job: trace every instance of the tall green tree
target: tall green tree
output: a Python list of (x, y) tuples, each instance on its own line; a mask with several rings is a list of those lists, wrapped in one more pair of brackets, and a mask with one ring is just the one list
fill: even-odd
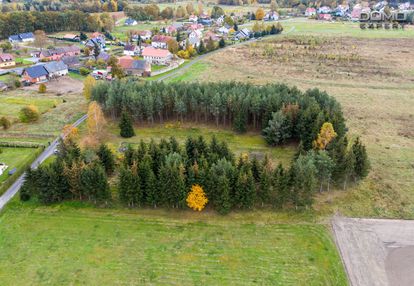
[(132, 123), (132, 121), (129, 114), (125, 111), (121, 113), (121, 119), (119, 124), (120, 132), (120, 136), (124, 138), (129, 138), (135, 136), (135, 132)]

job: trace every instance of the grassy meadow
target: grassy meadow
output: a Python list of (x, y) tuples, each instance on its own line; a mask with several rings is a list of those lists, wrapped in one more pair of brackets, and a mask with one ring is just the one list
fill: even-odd
[(284, 223), (285, 215), (270, 213), (239, 213), (224, 217), (211, 216), (207, 213), (180, 212), (156, 210), (124, 211), (79, 207), (69, 204), (46, 207), (14, 202), (0, 216), (0, 279), (3, 285), (63, 285), (72, 284), (95, 285), (195, 285), (347, 285), (340, 259), (325, 225), (304, 223), (303, 218), (301, 223)]
[(0, 176), (0, 187), (3, 182), (9, 177), (8, 173), (11, 169), (15, 168), (19, 169), (27, 163), (27, 160), (31, 158), (33, 153), (37, 149), (29, 148), (16, 148), (0, 147), (1, 152), (0, 155), (0, 163), (3, 163), (10, 167)]

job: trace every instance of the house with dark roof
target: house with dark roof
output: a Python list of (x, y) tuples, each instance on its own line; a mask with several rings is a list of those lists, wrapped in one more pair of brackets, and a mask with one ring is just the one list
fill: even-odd
[(48, 71), (46, 69), (43, 65), (35, 65), (25, 69), (22, 76), (22, 80), (25, 82), (33, 84), (36, 83), (47, 82)]
[(13, 35), (9, 36), (9, 40), (11, 43), (24, 42), (33, 42), (34, 40), (34, 34), (31, 32), (27, 33), (24, 33), (16, 35)]
[(0, 54), (0, 68), (15, 66), (15, 62), (14, 57), (10, 54)]
[(138, 24), (138, 22), (136, 20), (129, 18), (125, 21), (125, 25), (128, 26), (134, 26)]
[(85, 44), (85, 46), (92, 50), (94, 49), (95, 45), (99, 45), (97, 46), (101, 49), (104, 49), (106, 47), (106, 43), (104, 38), (99, 36), (99, 37), (92, 38), (87, 40)]
[(124, 49), (123, 54), (126, 55), (132, 56), (137, 55), (139, 54), (140, 50), (138, 46), (133, 44), (126, 44), (124, 47)]
[(33, 57), (39, 58), (40, 60), (57, 61), (61, 60), (62, 57), (67, 56), (79, 56), (81, 53), (80, 48), (74, 45), (70, 46), (69, 46), (58, 48), (50, 49), (32, 52), (31, 55)]
[(81, 66), (81, 64), (78, 57), (76, 56), (65, 56), (60, 60), (62, 60), (64, 64), (68, 66), (68, 68), (77, 68)]
[(47, 79), (57, 78), (68, 74), (68, 66), (62, 61), (52, 61), (43, 64), (44, 68), (47, 70), (48, 74)]
[(235, 40), (237, 40), (248, 39), (250, 37), (251, 31), (246, 28), (243, 29), (238, 31), (237, 31), (234, 36)]
[(168, 47), (168, 41), (174, 38), (171, 38), (173, 37), (162, 35), (155, 35), (152, 39), (151, 45), (155, 48), (167, 49)]
[(97, 58), (97, 60), (101, 60), (100, 59), (106, 62), (108, 62), (110, 58), (110, 55), (106, 53), (101, 51)]

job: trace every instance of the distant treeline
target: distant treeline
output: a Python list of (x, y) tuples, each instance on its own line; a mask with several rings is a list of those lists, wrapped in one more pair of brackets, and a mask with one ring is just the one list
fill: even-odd
[(92, 15), (79, 11), (49, 12), (36, 12), (18, 11), (20, 12), (4, 13), (0, 13), (0, 38), (6, 38), (11, 35), (27, 32), (33, 32), (36, 30), (42, 30), (48, 33), (64, 31), (100, 31), (104, 29), (109, 30), (113, 25), (113, 19), (106, 13), (100, 15), (96, 14)]
[(124, 7), (126, 7), (127, 3), (126, 1), (118, 0), (106, 0), (101, 1), (89, 0), (76, 1), (66, 0), (50, 0), (46, 1), (42, 0), (25, 0), (24, 3), (15, 3), (17, 2), (9, 3), (10, 1), (4, 0), (1, 8), (1, 12), (24, 11), (38, 11), (42, 12), (47, 11), (64, 11), (68, 10), (79, 11), (90, 13), (105, 12), (112, 12), (123, 11)]
[[(249, 209), (255, 207), (271, 206), (278, 208), (311, 206), (316, 193), (331, 182), (341, 183), (351, 179), (361, 179), (367, 175), (368, 165), (365, 149), (357, 139), (349, 148), (346, 140), (336, 141), (329, 150), (312, 150), (308, 152), (299, 149), (290, 168), (285, 168), (281, 165), (275, 166), (266, 158), (262, 161), (250, 159), (244, 153), (236, 159), (225, 142), (219, 142), (213, 137), (209, 143), (202, 138), (187, 138), (185, 145), (180, 145), (173, 137), (168, 140), (162, 139), (158, 144), (153, 140), (149, 143), (141, 142), (138, 148), (128, 148), (119, 162), (106, 145), (101, 145), (98, 150), (80, 150), (76, 144), (70, 141), (60, 143), (58, 157), (52, 164), (28, 171), (25, 182), (20, 193), (21, 199), (25, 201), (34, 198), (45, 204), (55, 203), (67, 200), (90, 201), (96, 203), (108, 203), (115, 200), (129, 207), (162, 207), (183, 208), (192, 185), (200, 185), (205, 191), (211, 207), (224, 215), (233, 209)], [(343, 157), (339, 157), (339, 150), (343, 152)]]
[(282, 119), (283, 131), (281, 142), (291, 139), (301, 141), (305, 150), (311, 149), (320, 129), (325, 122), (331, 122), (338, 137), (343, 137), (346, 132), (345, 122), (341, 108), (338, 102), (326, 93), (315, 89), (302, 92), (295, 87), (291, 88), (285, 85), (273, 84), (258, 86), (247, 83), (233, 82), (207, 83), (142, 83), (131, 81), (115, 81), (111, 83), (104, 82), (95, 86), (92, 92), (92, 99), (100, 103), (105, 113), (115, 118), (120, 116), (121, 111), (125, 110), (132, 116), (135, 121), (152, 123), (156, 121), (175, 120), (210, 123), (225, 127), (230, 126), (237, 132), (244, 132), (249, 129), (265, 131), (275, 116)]

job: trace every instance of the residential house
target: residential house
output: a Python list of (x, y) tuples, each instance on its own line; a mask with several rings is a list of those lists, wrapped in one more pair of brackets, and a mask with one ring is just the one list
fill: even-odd
[(177, 33), (177, 28), (175, 26), (171, 25), (169, 27), (168, 25), (165, 29), (165, 33), (172, 35), (176, 33)]
[(164, 49), (158, 49), (151, 47), (147, 47), (143, 49), (142, 54), (143, 58), (147, 61), (152, 64), (164, 65), (168, 65), (168, 63), (172, 60), (173, 56), (168, 50)]
[(200, 32), (201, 34), (204, 29), (204, 26), (201, 24), (192, 24), (187, 27), (187, 32), (196, 31)]
[(125, 21), (125, 25), (128, 26), (136, 26), (138, 23), (136, 20), (129, 18)]
[(133, 39), (134, 41), (138, 41), (138, 36), (140, 36), (140, 38), (144, 41), (151, 39), (152, 35), (152, 32), (147, 30), (143, 30), (145, 31), (138, 31), (134, 36), (133, 34)]
[(85, 44), (86, 48), (87, 47), (91, 50), (93, 50), (96, 44), (100, 49), (104, 49), (106, 47), (105, 38), (103, 37), (93, 37), (95, 38), (88, 39)]
[(106, 62), (108, 62), (110, 58), (110, 55), (102, 51), (101, 51), (97, 58), (97, 60), (102, 60)]
[(279, 14), (275, 11), (269, 11), (264, 17), (264, 21), (277, 21), (279, 18)]
[(131, 56), (138, 55), (140, 51), (138, 46), (133, 44), (126, 44), (124, 47), (123, 55), (127, 55)]
[(209, 15), (203, 12), (203, 13), (199, 15), (199, 18), (197, 22), (203, 25), (207, 26), (211, 26), (213, 23), (213, 21)]
[(151, 72), (151, 63), (145, 60), (136, 60), (129, 56), (125, 56), (118, 59), (118, 60), (120, 67), (124, 70), (127, 75), (144, 76), (149, 76)]
[(99, 32), (96, 32), (92, 33), (92, 34), (90, 38), (100, 38), (105, 39), (105, 38), (104, 34), (103, 34)]
[(67, 56), (79, 56), (81, 53), (80, 48), (76, 46), (72, 45), (73, 46), (69, 46), (58, 48), (44, 50), (31, 52), (31, 56), (37, 58), (41, 60), (52, 61), (57, 61), (61, 60), (62, 57)]
[(52, 61), (43, 64), (44, 68), (47, 70), (48, 74), (47, 78), (50, 79), (56, 78), (67, 75), (68, 73), (68, 66), (62, 61)]
[(73, 34), (66, 34), (61, 38), (64, 40), (76, 42), (79, 42), (80, 40), (80, 39), (79, 35)]
[(225, 16), (223, 15), (220, 16), (220, 17), (216, 19), (216, 25), (218, 26), (222, 26), (224, 23)]
[(224, 35), (228, 35), (230, 31), (230, 29), (225, 26), (223, 26), (219, 28), (218, 31), (220, 34)]
[(327, 14), (331, 12), (332, 11), (330, 7), (326, 6), (323, 6), (321, 7), (317, 10), (318, 15), (319, 14)]
[(189, 16), (189, 20), (190, 22), (197, 23), (198, 21), (198, 17), (195, 15), (193, 14)]
[(80, 67), (81, 65), (81, 64), (78, 57), (76, 56), (65, 56), (60, 59), (62, 60), (64, 64), (68, 66), (68, 68), (75, 69)]
[(316, 9), (311, 7), (308, 7), (305, 11), (305, 16), (307, 17), (311, 17), (316, 15)]
[(200, 44), (202, 37), (202, 33), (198, 30), (194, 30), (196, 31), (192, 31), (188, 36), (188, 42), (191, 46), (196, 47), (198, 47)]
[(12, 35), (9, 37), (9, 41), (12, 43), (23, 42), (33, 42), (34, 40), (34, 34), (31, 32), (27, 33), (24, 33), (16, 35)]
[(245, 27), (244, 29), (237, 31), (234, 36), (235, 40), (239, 40), (246, 39), (250, 38), (250, 34), (251, 34), (250, 30), (249, 30), (246, 28)]
[(173, 38), (169, 36), (159, 35), (155, 35), (152, 39), (151, 45), (155, 48), (166, 49), (168, 48), (168, 41), (172, 39), (174, 39)]
[(0, 68), (9, 67), (15, 66), (15, 62), (14, 57), (10, 54), (6, 54), (6, 53), (4, 54), (0, 54)]
[(215, 41), (219, 41), (220, 39), (220, 37), (218, 35), (211, 31), (209, 31), (205, 33), (203, 37), (203, 41), (205, 42), (211, 39), (211, 40)]
[(22, 76), (22, 80), (25, 82), (32, 84), (36, 83), (45, 82), (47, 81), (48, 72), (44, 66), (42, 65), (35, 65), (24, 69), (23, 75)]
[(330, 14), (318, 14), (318, 20), (331, 21), (332, 19), (332, 15)]

